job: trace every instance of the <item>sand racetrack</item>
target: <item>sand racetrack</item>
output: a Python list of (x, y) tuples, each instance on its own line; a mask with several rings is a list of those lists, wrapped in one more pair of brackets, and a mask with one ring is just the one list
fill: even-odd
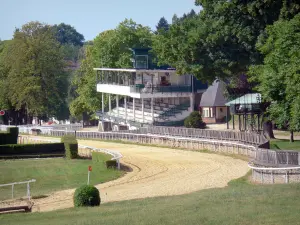
[[(248, 172), (247, 162), (229, 157), (215, 154), (211, 154), (165, 148), (141, 146), (136, 145), (94, 141), (87, 141), (79, 140), (79, 144), (101, 148), (117, 150), (123, 154), (122, 163), (132, 168), (132, 170), (119, 179), (96, 186), (100, 191), (102, 203), (125, 200), (142, 198), (160, 196), (180, 195), (204, 189), (226, 186), (230, 180), (243, 176)], [(70, 189), (53, 193), (46, 198), (33, 200), (35, 203), (33, 211), (49, 211), (59, 209), (73, 207), (73, 198), (74, 189)]]

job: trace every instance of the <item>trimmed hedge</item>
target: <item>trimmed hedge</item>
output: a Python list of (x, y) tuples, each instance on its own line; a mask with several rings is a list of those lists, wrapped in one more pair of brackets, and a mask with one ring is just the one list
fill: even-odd
[(8, 129), (7, 127), (7, 132), (3, 133), (0, 133), (0, 145), (13, 144), (17, 144), (19, 131), (18, 127), (9, 127)]
[(28, 154), (26, 155), (35, 154), (40, 154), (38, 155), (47, 154), (63, 154), (66, 152), (65, 151), (63, 143), (47, 143), (43, 144), (16, 144), (4, 145), (0, 145), (0, 155), (21, 155)]
[(73, 159), (78, 157), (78, 143), (75, 136), (71, 135), (66, 135), (61, 138), (61, 141), (64, 145), (65, 151), (65, 155), (67, 159)]
[(100, 194), (98, 189), (95, 187), (91, 185), (84, 185), (76, 189), (73, 199), (75, 208), (76, 207), (87, 206), (99, 206), (101, 202)]

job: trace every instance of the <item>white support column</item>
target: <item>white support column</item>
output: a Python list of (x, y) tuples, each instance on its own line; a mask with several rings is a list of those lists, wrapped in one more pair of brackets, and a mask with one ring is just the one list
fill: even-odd
[(119, 116), (119, 95), (116, 95), (116, 101), (117, 113), (118, 118)]
[(111, 94), (109, 94), (109, 112), (111, 112)]
[(125, 113), (125, 119), (127, 123), (127, 96), (124, 97)]
[(102, 93), (102, 113), (104, 113), (104, 93)]
[(154, 122), (154, 105), (153, 107), (154, 103), (154, 99), (152, 97), (151, 100), (151, 112), (152, 122)]
[(194, 95), (192, 92), (190, 95), (190, 112), (193, 112), (194, 110)]
[[(141, 100), (142, 100), (142, 122), (144, 123), (144, 99), (142, 98)], [(299, 154), (300, 155), (300, 154)], [(300, 157), (300, 156), (299, 156)]]
[(135, 98), (133, 98), (133, 119), (135, 122)]

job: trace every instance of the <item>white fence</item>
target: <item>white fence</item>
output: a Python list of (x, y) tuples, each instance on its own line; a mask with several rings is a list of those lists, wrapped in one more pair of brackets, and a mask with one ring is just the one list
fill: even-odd
[(35, 182), (37, 181), (34, 179), (31, 180), (19, 182), (10, 183), (6, 184), (0, 184), (0, 187), (4, 187), (11, 186), (11, 198), (14, 199), (14, 186), (17, 185), (23, 184), (27, 184), (27, 191), (26, 195), (29, 201), (31, 198), (30, 187), (30, 183)]
[(79, 148), (82, 148), (90, 150), (91, 152), (95, 151), (93, 152), (100, 152), (111, 155), (112, 156), (114, 157), (110, 159), (112, 160), (116, 160), (117, 162), (117, 168), (120, 169), (120, 159), (123, 157), (121, 153), (120, 152), (104, 149), (96, 148), (88, 146), (80, 145), (79, 144)]
[(248, 164), (248, 165), (252, 170), (252, 180), (256, 182), (269, 184), (280, 183), (299, 183), (300, 181), (300, 166), (282, 167), (260, 167)]
[[(190, 140), (190, 142), (197, 140), (199, 142), (207, 142), (207, 140), (212, 140), (221, 144), (226, 142), (230, 142), (234, 145), (245, 144), (252, 148), (253, 146), (255, 153), (255, 160), (258, 164), (273, 165), (300, 165), (300, 152), (284, 150), (280, 151), (269, 150), (269, 141), (262, 135), (254, 133), (249, 133), (230, 131), (220, 131), (185, 128), (164, 127), (154, 126), (155, 127), (142, 128), (136, 131), (106, 132), (84, 132), (68, 130), (43, 130), (42, 134), (56, 137), (60, 137), (69, 134), (76, 135), (77, 138), (88, 139), (117, 140), (124, 140), (138, 143), (145, 139), (166, 139), (171, 140), (175, 139), (178, 140), (183, 139)], [(148, 143), (152, 143), (154, 141), (148, 141)]]
[[(33, 129), (38, 130), (40, 130), (41, 134), (48, 135), (50, 135), (52, 130), (56, 130), (71, 131), (77, 131), (82, 129), (83, 128), (82, 124), (68, 124), (64, 125), (62, 124), (59, 124), (55, 125), (44, 126), (34, 125), (21, 125), (17, 126), (19, 128), (19, 132), (22, 133), (28, 134), (32, 134), (33, 130), (32, 132)], [(12, 125), (9, 126), (5, 125), (4, 125), (0, 125), (0, 131), (6, 131), (8, 127), (16, 127)]]
[(264, 164), (275, 165), (300, 165), (300, 155), (298, 151), (286, 150), (274, 150), (258, 148), (256, 152), (256, 155), (255, 160), (260, 163)]

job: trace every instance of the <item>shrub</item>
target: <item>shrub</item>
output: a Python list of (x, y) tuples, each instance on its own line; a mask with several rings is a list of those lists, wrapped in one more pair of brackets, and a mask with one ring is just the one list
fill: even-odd
[(73, 159), (78, 157), (78, 143), (75, 136), (71, 135), (66, 135), (61, 138), (61, 142), (64, 143), (65, 151), (65, 155), (67, 159)]
[(195, 111), (196, 112), (192, 112), (184, 121), (184, 126), (188, 128), (198, 128), (203, 129), (207, 126), (206, 125), (202, 120), (202, 118), (199, 112)]
[(0, 133), (0, 145), (11, 144), (17, 144), (19, 131), (18, 127), (9, 127), (8, 129), (7, 127), (7, 132), (3, 133)]
[(116, 160), (109, 160), (107, 161), (106, 162), (106, 166), (107, 168), (111, 168), (116, 169), (117, 168), (117, 164)]
[(98, 189), (96, 187), (89, 185), (85, 185), (76, 189), (73, 200), (74, 200), (74, 205), (75, 207), (88, 206), (99, 206), (101, 202), (100, 194)]

